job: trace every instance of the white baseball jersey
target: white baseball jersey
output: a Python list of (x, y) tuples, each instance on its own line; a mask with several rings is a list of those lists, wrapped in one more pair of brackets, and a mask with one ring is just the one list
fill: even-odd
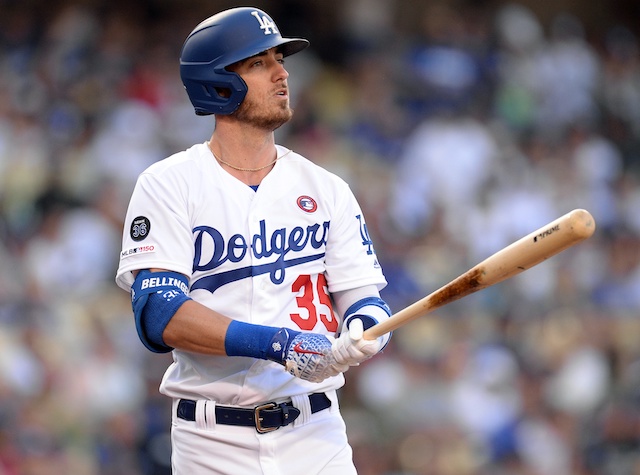
[[(168, 269), (188, 276), (191, 298), (231, 318), (250, 323), (335, 335), (342, 321), (332, 308), (330, 293), (370, 285), (384, 288), (386, 282), (376, 257), (361, 210), (349, 187), (343, 180), (284, 147), (277, 146), (278, 160), (256, 191), (223, 170), (204, 143), (157, 162), (140, 175), (129, 204), (123, 236), (123, 247), (115, 282), (124, 289), (130, 290), (134, 270), (149, 268)], [(342, 374), (319, 383), (311, 383), (291, 376), (278, 363), (245, 357), (220, 357), (173, 350), (174, 362), (166, 371), (160, 390), (169, 397), (213, 400), (220, 404), (248, 406), (301, 394), (337, 389), (345, 383)]]

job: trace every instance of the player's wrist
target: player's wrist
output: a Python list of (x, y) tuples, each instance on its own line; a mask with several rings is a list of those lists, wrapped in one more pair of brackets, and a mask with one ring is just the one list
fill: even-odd
[(272, 337), (266, 349), (265, 355), (266, 359), (285, 365), (291, 343), (294, 338), (301, 333), (301, 332), (285, 328), (280, 328)]
[(225, 338), (225, 351), (228, 356), (242, 356), (275, 361), (281, 364), (284, 364), (287, 349), (292, 338), (300, 332), (284, 328), (279, 328), (253, 324), (233, 320), (228, 327)]

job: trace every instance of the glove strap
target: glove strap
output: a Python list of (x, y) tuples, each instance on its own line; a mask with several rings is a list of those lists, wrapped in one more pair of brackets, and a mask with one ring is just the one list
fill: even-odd
[(272, 338), (266, 351), (266, 359), (285, 365), (287, 353), (290, 343), (300, 332), (285, 328), (281, 328)]

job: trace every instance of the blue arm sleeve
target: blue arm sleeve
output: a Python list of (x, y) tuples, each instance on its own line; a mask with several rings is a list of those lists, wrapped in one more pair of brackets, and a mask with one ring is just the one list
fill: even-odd
[(187, 296), (188, 288), (188, 281), (184, 275), (173, 272), (152, 272), (148, 270), (143, 270), (138, 273), (131, 289), (132, 304), (138, 336), (148, 350), (158, 353), (166, 353), (172, 351), (172, 348), (164, 343), (162, 336), (165, 328), (180, 306), (191, 297)]

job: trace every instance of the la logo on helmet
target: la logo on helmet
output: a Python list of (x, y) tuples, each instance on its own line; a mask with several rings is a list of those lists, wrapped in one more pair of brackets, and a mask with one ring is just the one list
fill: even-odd
[(275, 34), (279, 33), (277, 28), (274, 22), (268, 17), (266, 15), (260, 16), (260, 13), (257, 11), (252, 11), (251, 13), (258, 21), (260, 25), (260, 29), (264, 30), (265, 35), (271, 34)]

